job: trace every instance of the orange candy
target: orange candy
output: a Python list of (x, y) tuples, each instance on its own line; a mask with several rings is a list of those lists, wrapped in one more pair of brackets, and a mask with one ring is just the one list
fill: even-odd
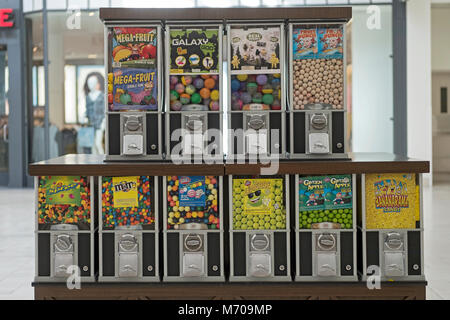
[(215, 86), (215, 80), (213, 78), (209, 78), (204, 81), (204, 87), (209, 89), (213, 89)]
[(200, 96), (204, 99), (208, 99), (210, 96), (210, 90), (207, 88), (202, 88), (200, 91)]

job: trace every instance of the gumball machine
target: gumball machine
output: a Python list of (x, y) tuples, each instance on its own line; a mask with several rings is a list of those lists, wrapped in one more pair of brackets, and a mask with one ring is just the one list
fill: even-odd
[(306, 23), (291, 21), (289, 25), (289, 106), (290, 146), (289, 157), (293, 159), (312, 158), (348, 158), (346, 141), (347, 129), (346, 73), (345, 22), (324, 23)]
[(100, 263), (99, 282), (147, 282), (160, 281), (159, 273), (158, 226), (158, 177), (148, 176), (131, 176), (109, 177), (99, 177), (99, 223)]
[(113, 21), (105, 21), (105, 72), (107, 76), (107, 87), (105, 99), (106, 109), (106, 161), (158, 160), (163, 159), (162, 119), (161, 72), (162, 61), (161, 50), (161, 26), (159, 22), (143, 22), (139, 24), (131, 24)]
[(186, 282), (209, 281), (224, 281), (223, 258), (222, 193), (222, 176), (169, 176), (164, 179), (163, 186), (165, 190), (164, 213), (164, 281), (182, 281)]
[(228, 74), (228, 117), (229, 141), (228, 156), (251, 158), (262, 157), (266, 158), (271, 156), (284, 158), (286, 149), (285, 124), (285, 84), (284, 75), (285, 71), (284, 48), (284, 24), (280, 22), (258, 23), (242, 23), (230, 21), (227, 26)]
[(295, 281), (321, 281), (325, 282), (340, 281), (358, 281), (356, 262), (357, 251), (356, 244), (357, 239), (356, 218), (356, 196), (354, 192), (356, 188), (356, 175), (301, 176), (295, 174), (295, 186), (296, 266)]
[(261, 176), (257, 177), (245, 176), (229, 176), (230, 240), (230, 281), (291, 281), (290, 254), (290, 244), (289, 203), (288, 199), (289, 191), (289, 175), (284, 176)]
[(94, 258), (96, 224), (94, 210), (94, 182), (93, 177), (81, 176), (41, 176), (35, 178), (37, 227), (36, 236), (36, 272), (35, 281), (48, 282), (66, 282), (69, 277), (75, 274), (79, 275), (84, 282), (94, 282), (97, 274), (97, 268)]
[(359, 266), (363, 281), (372, 275), (380, 276), (381, 281), (425, 281), (424, 271), (423, 220), (423, 179), (422, 174), (410, 173), (388, 173), (386, 174), (364, 174), (360, 175), (361, 191), (361, 210), (362, 214), (359, 220), (359, 234), (362, 239), (362, 262)]
[(166, 158), (173, 160), (177, 158), (189, 160), (196, 158), (222, 161), (223, 157), (222, 142), (222, 112), (222, 26), (220, 22), (211, 21), (210, 23), (201, 25), (187, 25), (175, 22), (166, 22), (166, 60), (167, 64), (165, 76), (165, 91), (166, 95), (165, 106), (167, 115), (166, 120)]

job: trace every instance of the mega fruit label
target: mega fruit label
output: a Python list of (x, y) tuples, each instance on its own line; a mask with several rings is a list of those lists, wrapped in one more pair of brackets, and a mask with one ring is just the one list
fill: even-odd
[(322, 176), (312, 176), (310, 177), (300, 177), (299, 182), (299, 207), (300, 211), (306, 211), (321, 210), (325, 208), (324, 187), (324, 180)]
[(119, 208), (138, 207), (138, 192), (137, 188), (138, 182), (138, 177), (134, 176), (130, 177), (112, 177), (112, 185), (114, 204), (114, 208)]
[(365, 183), (366, 195), (366, 229), (377, 229), (404, 228), (411, 229), (416, 227), (416, 212), (420, 209), (416, 207), (418, 204), (416, 200), (417, 192), (415, 178), (415, 174), (367, 174)]
[(314, 58), (318, 52), (318, 48), (317, 29), (313, 28), (294, 28), (292, 33), (293, 39), (292, 37), (293, 43), (293, 60), (304, 59), (310, 59)]
[(145, 28), (123, 27), (115, 27), (112, 31), (112, 68), (118, 68), (129, 67), (136, 68), (143, 67), (141, 68), (157, 69), (157, 28)]
[(81, 204), (80, 189), (80, 176), (52, 176), (48, 177), (46, 183), (44, 187), (46, 200), (46, 204), (53, 205), (75, 205), (79, 206)]
[(205, 176), (183, 176), (179, 178), (179, 199), (181, 207), (192, 207), (196, 206), (205, 207), (206, 200), (205, 191)]
[(231, 71), (267, 70), (274, 70), (278, 74), (280, 70), (280, 27), (269, 27), (267, 28), (232, 28), (230, 36), (231, 49), (231, 53), (230, 57), (231, 61)]
[(113, 103), (112, 110), (114, 111), (127, 110), (157, 110), (157, 75), (156, 70), (136, 68), (123, 68), (114, 70), (113, 79)]
[(219, 73), (219, 33), (218, 29), (200, 29), (196, 28), (194, 29), (177, 30), (173, 29), (170, 32), (170, 73)]
[(324, 178), (325, 208), (325, 209), (329, 209), (352, 208), (352, 182), (351, 175), (334, 175), (325, 177)]

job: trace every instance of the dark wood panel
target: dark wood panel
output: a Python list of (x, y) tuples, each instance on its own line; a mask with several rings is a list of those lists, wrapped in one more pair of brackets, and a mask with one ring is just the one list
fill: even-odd
[(223, 20), (256, 20), (279, 19), (320, 20), (347, 21), (351, 19), (352, 15), (352, 11), (351, 7), (296, 7), (262, 8), (233, 8), (220, 8), (220, 11), (216, 8), (178, 8), (180, 9), (167, 8), (100, 8), (100, 18), (107, 21), (112, 20), (116, 21), (121, 20)]
[[(30, 176), (47, 175), (85, 175), (100, 176), (143, 175), (157, 176), (174, 175), (260, 175), (263, 167), (268, 165), (256, 164), (215, 164), (211, 165), (203, 164), (175, 164), (171, 162), (104, 162), (104, 155), (68, 155), (36, 163), (29, 165), (29, 172)], [(277, 174), (340, 174), (363, 173), (428, 173), (430, 169), (429, 162), (394, 155), (386, 153), (352, 153), (349, 160), (324, 160), (314, 161), (310, 160), (302, 161), (281, 161), (275, 165)]]
[(150, 300), (154, 299), (163, 300), (168, 299), (179, 300), (214, 299), (218, 300), (225, 299), (290, 300), (318, 300), (322, 299), (345, 300), (361, 299), (398, 300), (425, 300), (426, 282), (412, 283), (382, 283), (380, 290), (369, 290), (364, 282), (358, 283), (300, 283), (278, 284), (188, 284), (171, 284), (167, 283), (145, 284), (82, 284), (82, 290), (68, 290), (65, 284), (35, 284), (35, 299), (46, 299), (50, 300), (57, 299), (143, 299)]

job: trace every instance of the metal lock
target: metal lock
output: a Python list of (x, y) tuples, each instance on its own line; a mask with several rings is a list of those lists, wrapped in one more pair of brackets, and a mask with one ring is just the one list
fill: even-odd
[(249, 265), (249, 275), (253, 277), (270, 277), (272, 274), (272, 256), (270, 248), (270, 237), (266, 234), (254, 234), (250, 236), (250, 242)]
[(204, 235), (199, 234), (190, 233), (192, 234), (183, 234), (183, 272), (182, 276), (187, 277), (200, 277), (205, 275), (205, 266), (204, 243)]
[(405, 276), (405, 254), (404, 235), (398, 232), (389, 232), (384, 234), (384, 242), (383, 246), (384, 250), (384, 272), (386, 276)]
[(58, 234), (54, 242), (54, 273), (55, 277), (67, 277), (68, 275), (67, 270), (70, 266), (75, 264), (74, 259), (74, 244), (72, 239), (70, 235), (66, 234)]
[(122, 124), (123, 122), (122, 132), (123, 137), (122, 144), (122, 153), (125, 155), (140, 155), (144, 154), (144, 133), (143, 122), (144, 120), (142, 115), (122, 115)]
[(132, 234), (122, 234), (118, 242), (118, 277), (138, 277), (139, 246), (138, 239)]
[(327, 233), (316, 234), (316, 271), (318, 276), (337, 276), (337, 239), (335, 234)]

